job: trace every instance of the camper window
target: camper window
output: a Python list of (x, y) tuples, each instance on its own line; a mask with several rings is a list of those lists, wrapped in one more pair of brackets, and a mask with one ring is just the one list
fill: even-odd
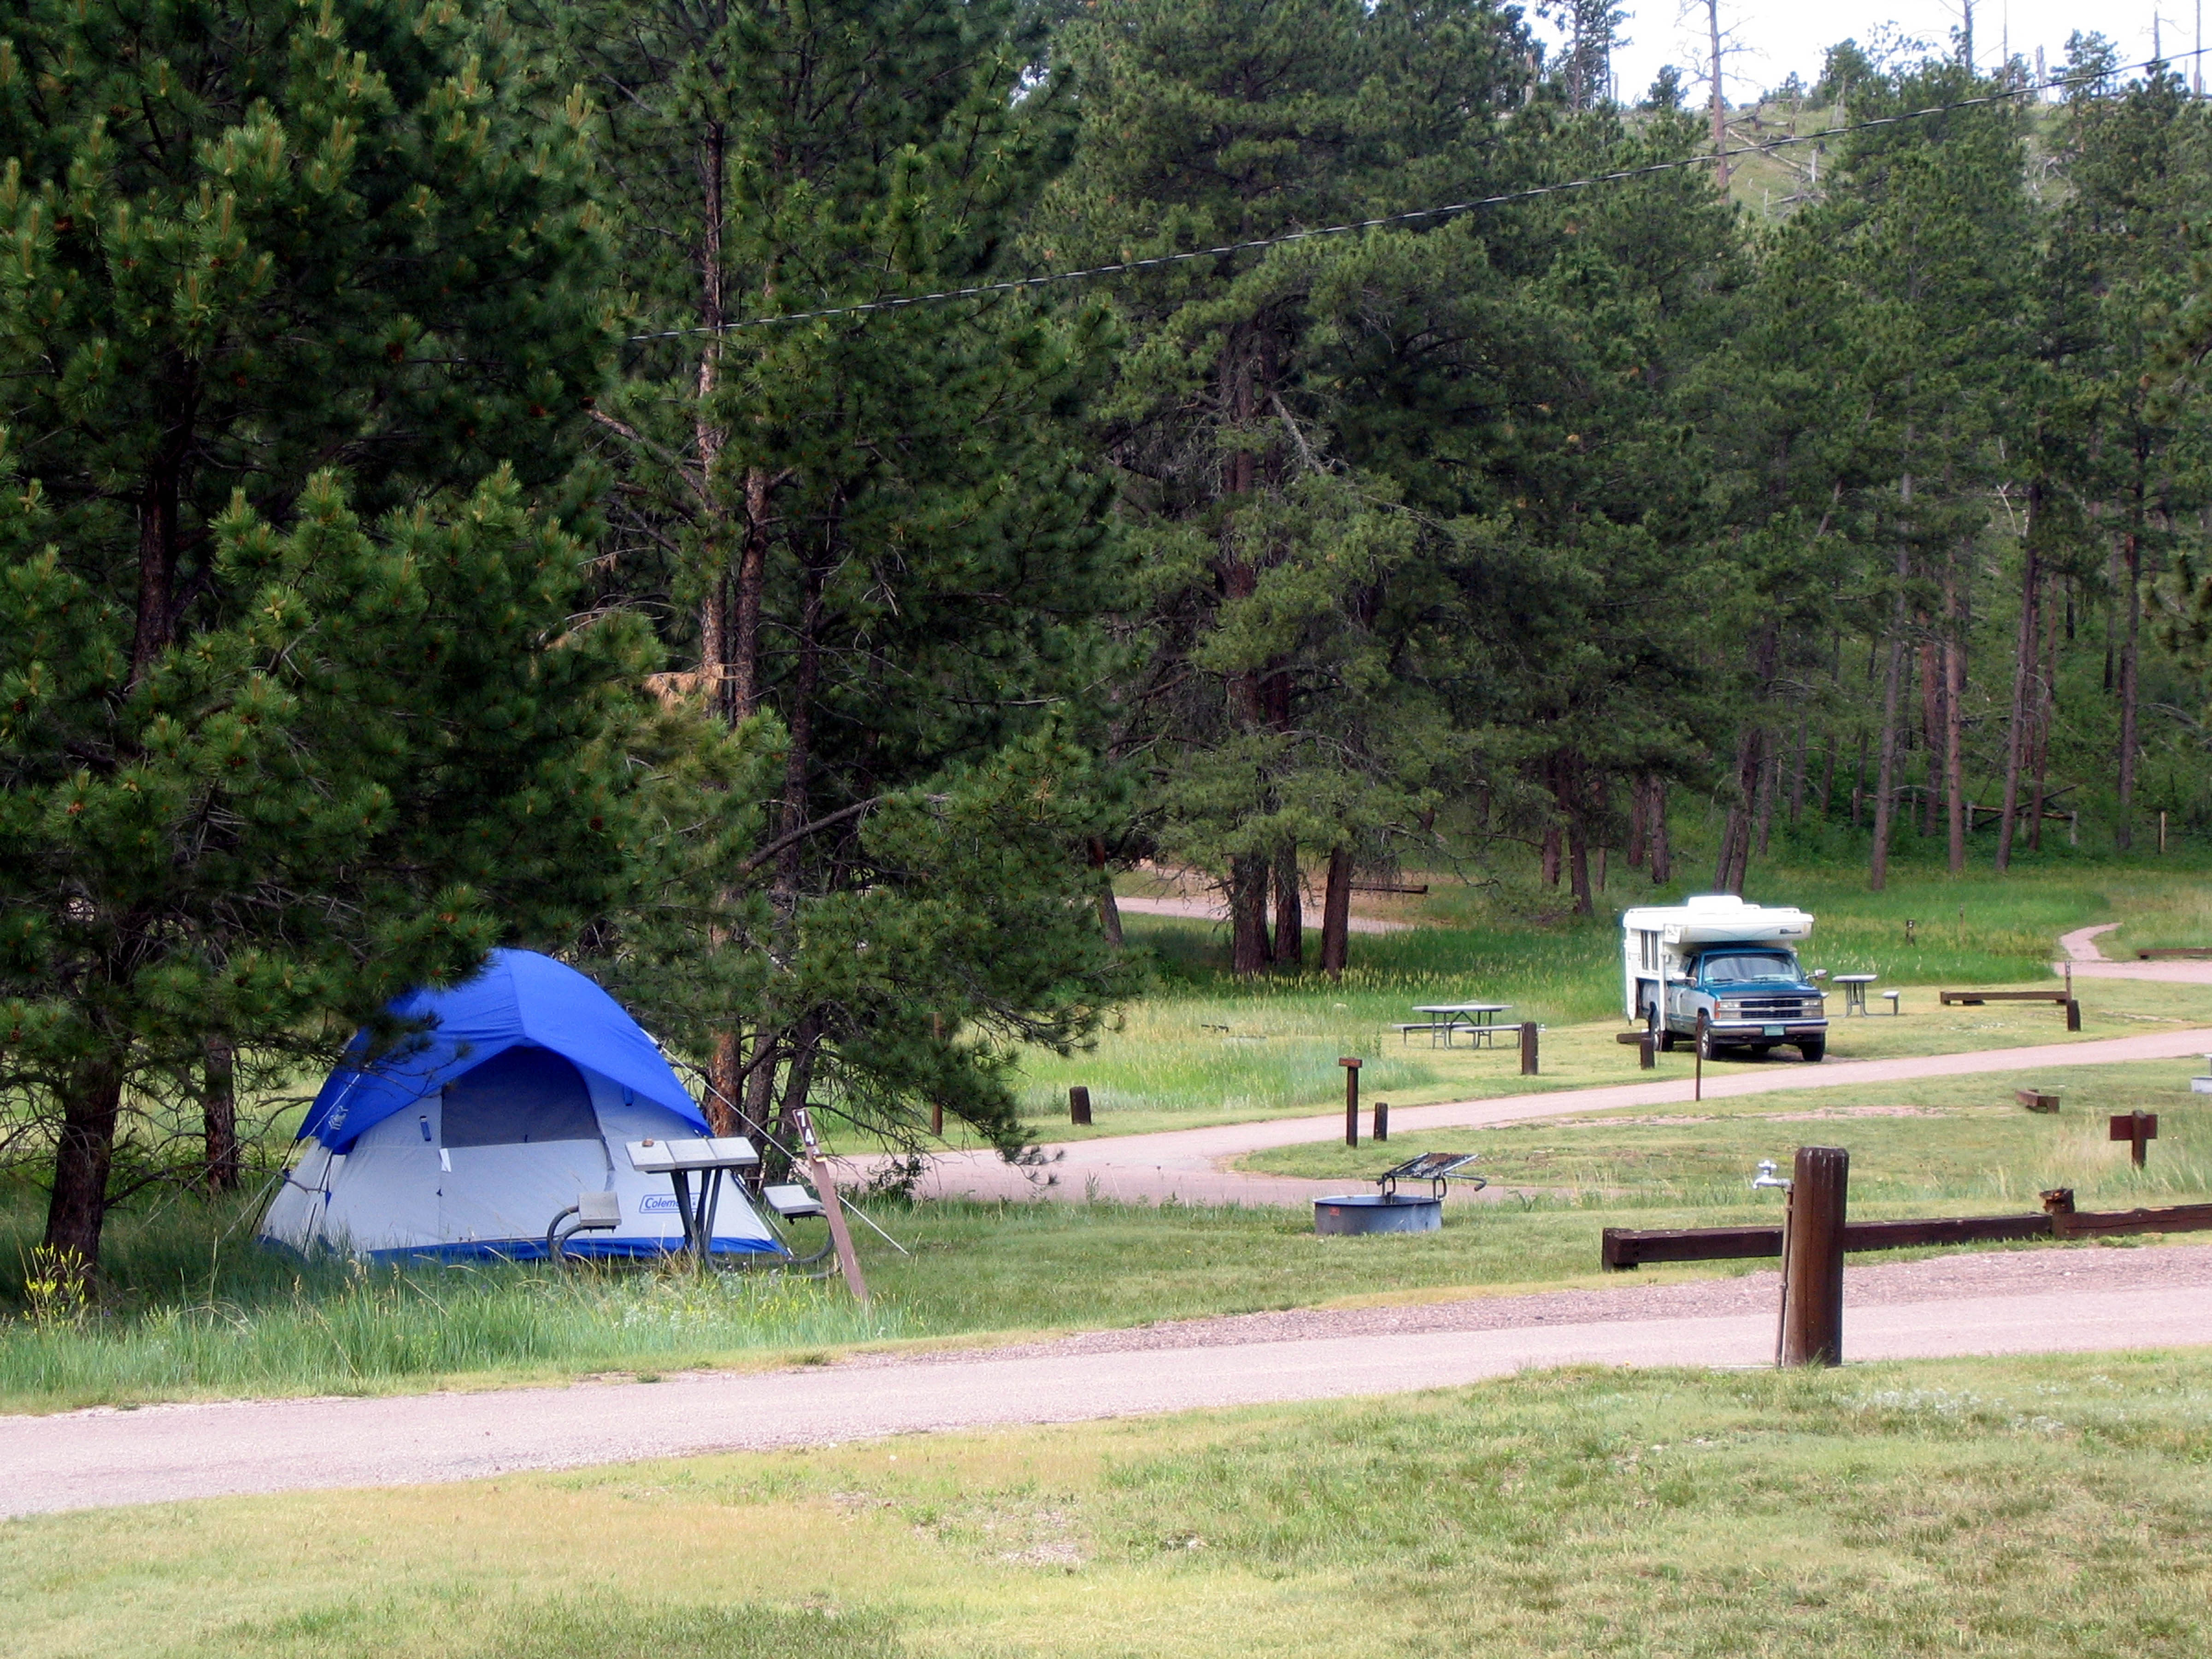
[(442, 1145), (453, 1148), (600, 1139), (600, 1132), (584, 1079), (574, 1063), (546, 1048), (522, 1046), (506, 1050), (448, 1084), (442, 1091)]

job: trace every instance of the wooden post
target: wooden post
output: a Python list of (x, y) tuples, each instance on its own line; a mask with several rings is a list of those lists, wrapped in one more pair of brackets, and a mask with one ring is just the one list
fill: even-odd
[(1533, 1022), (1523, 1022), (1519, 1028), (1520, 1075), (1533, 1076), (1539, 1074), (1538, 1026)]
[(1702, 1102), (1702, 1062), (1705, 1046), (1701, 1030), (1698, 1037), (1693, 1042), (1693, 1102)]
[(1338, 1063), (1346, 1072), (1346, 1097), (1345, 1139), (1346, 1146), (1355, 1148), (1359, 1145), (1358, 1114), (1358, 1074), (1363, 1060), (1355, 1057), (1340, 1057)]
[(1840, 1364), (1842, 1358), (1844, 1242), (1848, 1182), (1848, 1152), (1843, 1148), (1812, 1146), (1796, 1150), (1786, 1224), (1781, 1363), (1784, 1367)]
[(2066, 1023), (2065, 1029), (2070, 1032), (2079, 1032), (2082, 1028), (2080, 1006), (2078, 1001), (2069, 997), (2065, 1006)]
[(793, 1114), (811, 1176), (822, 1202), (842, 1275), (856, 1299), (865, 1304), (871, 1299), (845, 1220), (836, 1186), (823, 1160), (808, 1109), (801, 1106)]
[(1388, 1142), (1389, 1135), (1389, 1103), (1385, 1101), (1378, 1101), (1374, 1107), (1372, 1137), (1377, 1144)]
[(2158, 852), (2161, 856), (2166, 853), (2166, 836), (2167, 814), (2166, 811), (2161, 810), (2159, 814), (2158, 829)]
[(1092, 1124), (1091, 1103), (1087, 1086), (1077, 1085), (1069, 1089), (1070, 1122), (1076, 1126), (1089, 1126)]
[(1650, 1070), (1656, 1068), (1656, 1045), (1654, 1034), (1648, 1025), (1638, 1044), (1639, 1057), (1639, 1069)]
[(2109, 1137), (2112, 1141), (2131, 1141), (2131, 1163), (2138, 1169), (2146, 1167), (2148, 1142), (2158, 1137), (2158, 1119), (2156, 1114), (2147, 1114), (2137, 1109), (2130, 1113), (2112, 1115), (2109, 1122)]

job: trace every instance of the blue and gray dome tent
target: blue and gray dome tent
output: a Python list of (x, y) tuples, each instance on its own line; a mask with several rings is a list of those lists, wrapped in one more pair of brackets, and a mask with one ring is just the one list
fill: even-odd
[[(575, 1240), (572, 1254), (655, 1255), (683, 1248), (682, 1225), (668, 1182), (630, 1170), (623, 1141), (703, 1135), (707, 1121), (653, 1041), (607, 993), (584, 975), (539, 953), (495, 950), (477, 977), (448, 991), (415, 990), (390, 1005), (394, 1015), (429, 1027), (386, 1060), (364, 1065), (369, 1035), (361, 1032), (322, 1086), (299, 1134), (302, 1148), (264, 1219), (260, 1237), (303, 1252), (321, 1245), (371, 1256), (542, 1257), (549, 1224), (584, 1194), (613, 1193), (620, 1202), (621, 1224)], [(716, 1216), (716, 1253), (775, 1252), (782, 1249), (738, 1192), (726, 1192)]]

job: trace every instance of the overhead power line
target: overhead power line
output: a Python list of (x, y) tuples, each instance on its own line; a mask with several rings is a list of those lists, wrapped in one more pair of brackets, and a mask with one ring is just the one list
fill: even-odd
[(1847, 124), (1814, 133), (1784, 136), (1760, 143), (1627, 168), (1437, 206), (1221, 245), (981, 284), (790, 313), (761, 315), (734, 321), (632, 335), (631, 342), (647, 342), (908, 308), (931, 304), (1035, 289), (1061, 283), (1126, 274), (1318, 239), (1452, 216), (1609, 184), (1697, 167), (1977, 107), (2008, 102), (2045, 92), (2069, 88), (2212, 53), (2212, 48), (2198, 48), (2089, 74), (2052, 78), (1989, 94)]

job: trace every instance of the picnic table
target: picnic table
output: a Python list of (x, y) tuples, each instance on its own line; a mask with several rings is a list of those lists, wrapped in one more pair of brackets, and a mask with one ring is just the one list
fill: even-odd
[(1476, 1002), (1451, 1005), (1423, 1005), (1413, 1007), (1414, 1013), (1428, 1016), (1427, 1020), (1399, 1024), (1402, 1042), (1409, 1041), (1413, 1030), (1425, 1030), (1431, 1036), (1431, 1046), (1453, 1047), (1455, 1034), (1466, 1033), (1472, 1047), (1490, 1047), (1504, 1029), (1495, 1023), (1496, 1016), (1510, 1010), (1511, 1005)]
[(1830, 982), (1844, 988), (1844, 1015), (1857, 1014), (1864, 1017), (1868, 1012), (1866, 999), (1868, 987), (1877, 981), (1878, 975), (1868, 974), (1834, 975)]
[[(697, 1264), (703, 1268), (708, 1262), (721, 1182), (726, 1174), (757, 1167), (760, 1160), (750, 1142), (743, 1137), (707, 1137), (679, 1139), (651, 1139), (627, 1143), (626, 1150), (633, 1169), (642, 1174), (664, 1173), (670, 1176), (688, 1249), (694, 1252)], [(690, 1180), (694, 1174), (701, 1178), (695, 1200)]]

